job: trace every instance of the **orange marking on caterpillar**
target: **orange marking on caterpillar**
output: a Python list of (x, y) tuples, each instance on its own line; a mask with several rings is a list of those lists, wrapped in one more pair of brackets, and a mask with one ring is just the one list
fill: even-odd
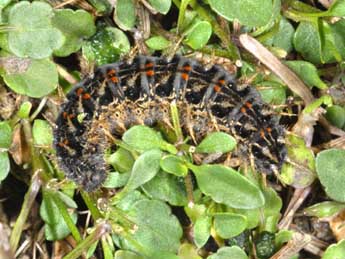
[(225, 80), (223, 79), (221, 79), (217, 82), (221, 85), (224, 85), (225, 84)]
[(263, 129), (262, 130), (261, 128), (260, 133), (261, 138), (264, 138), (265, 137), (265, 133)]
[(151, 62), (148, 63), (144, 65), (146, 66), (144, 67), (149, 68), (151, 68), (155, 65)]
[(109, 75), (110, 77), (115, 75), (116, 74), (116, 70), (114, 69), (112, 69), (108, 71), (107, 73), (108, 77)]
[(76, 89), (76, 93), (78, 97), (79, 96), (84, 92), (84, 89), (80, 87)]
[(68, 146), (69, 142), (67, 139), (62, 140), (64, 141), (58, 143), (59, 146), (62, 147), (66, 148)]
[(221, 90), (221, 86), (220, 86), (216, 84), (216, 86), (215, 84), (213, 88), (215, 92), (220, 92)]
[(118, 83), (118, 78), (115, 76), (113, 76), (109, 79), (114, 83)]
[(150, 77), (154, 75), (154, 71), (152, 70), (148, 70), (147, 72), (146, 70), (146, 75)]
[(243, 106), (240, 110), (241, 113), (246, 113), (246, 108), (244, 107)]
[(270, 133), (272, 132), (272, 129), (269, 127), (267, 127), (266, 130), (269, 134)]
[(68, 115), (67, 112), (63, 112), (63, 114), (62, 114), (64, 119), (66, 119)]
[(250, 102), (246, 102), (245, 105), (247, 108), (251, 109), (252, 108), (252, 104)]
[(86, 100), (91, 99), (91, 95), (89, 93), (85, 93), (84, 95), (83, 93), (82, 99)]
[(186, 72), (188, 72), (192, 70), (192, 67), (189, 65), (185, 65), (184, 67), (183, 65), (183, 70)]
[(189, 75), (186, 73), (182, 73), (181, 76), (182, 79), (186, 81), (189, 79)]
[(72, 119), (76, 117), (76, 115), (74, 114), (69, 114), (68, 117), (70, 119)]

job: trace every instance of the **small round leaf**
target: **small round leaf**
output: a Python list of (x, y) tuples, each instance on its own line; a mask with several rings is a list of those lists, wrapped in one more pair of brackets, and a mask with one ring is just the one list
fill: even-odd
[(214, 254), (206, 258), (209, 259), (236, 259), (248, 259), (247, 255), (246, 254), (240, 247), (236, 246), (233, 246), (229, 247), (223, 247), (218, 250), (217, 253)]
[(176, 156), (172, 155), (166, 155), (161, 159), (160, 164), (161, 168), (166, 172), (177, 176), (186, 176), (188, 172), (188, 167), (187, 167), (182, 159)]
[(251, 209), (261, 207), (265, 204), (264, 196), (260, 189), (241, 174), (230, 168), (219, 165), (200, 165), (202, 166), (189, 165), (190, 168), (194, 173), (196, 177), (199, 188), (204, 194), (210, 196), (214, 201), (228, 205), (230, 207), (236, 208)]
[(42, 60), (33, 60), (28, 69), (28, 70), (23, 73), (3, 74), (4, 81), (11, 89), (17, 93), (37, 98), (43, 97), (51, 92), (57, 87), (58, 83), (58, 75), (56, 67), (54, 63), (49, 60), (44, 59)]
[(148, 47), (154, 50), (162, 50), (168, 48), (170, 45), (170, 41), (169, 41), (165, 38), (161, 36), (154, 36), (145, 41)]
[(236, 236), (243, 232), (246, 229), (247, 225), (247, 221), (245, 217), (243, 215), (231, 213), (218, 213), (214, 215), (214, 224), (215, 230), (219, 236), (225, 239), (231, 238)]
[(263, 0), (259, 1), (255, 0), (243, 0), (239, 1), (235, 0), (209, 0), (208, 2), (213, 10), (221, 16), (228, 20), (232, 21), (236, 19), (243, 25), (254, 27), (264, 26), (268, 23), (271, 17), (273, 10), (273, 5), (271, 0)]
[(54, 55), (60, 56), (64, 57), (78, 51), (81, 47), (84, 38), (91, 37), (96, 31), (92, 15), (87, 12), (83, 10), (78, 10), (74, 11), (70, 9), (62, 9), (56, 10), (52, 22), (53, 26), (60, 30), (64, 35), (66, 40), (62, 46), (54, 51)]
[(136, 11), (135, 4), (133, 0), (117, 0), (116, 3), (114, 14), (114, 19), (117, 25), (123, 30), (130, 30), (134, 27), (136, 20)]
[(170, 9), (171, 5), (171, 0), (148, 0), (152, 7), (157, 11), (162, 14), (167, 14)]
[(53, 134), (52, 129), (48, 122), (44, 120), (36, 119), (34, 122), (32, 132), (33, 134), (34, 144), (40, 146), (51, 146), (53, 141)]
[(27, 1), (21, 1), (12, 6), (9, 12), (8, 22), (11, 27), (16, 28), (8, 32), (8, 42), (10, 50), (18, 57), (29, 57), (37, 59), (41, 59), (49, 57), (55, 49), (61, 47), (64, 42), (64, 37), (60, 31), (51, 25), (51, 19), (54, 15), (52, 7), (46, 3), (38, 1), (31, 3)]
[(132, 127), (124, 133), (123, 137), (122, 138), (124, 142), (136, 150), (141, 151), (143, 151), (152, 149), (156, 148), (160, 148), (162, 141), (163, 141), (160, 135), (152, 129), (146, 126), (141, 125), (137, 125)]
[(321, 183), (324, 187), (327, 194), (333, 199), (340, 202), (345, 202), (345, 150), (335, 149), (329, 149), (321, 152), (317, 155), (316, 160), (316, 171), (318, 175), (319, 179)]
[(4, 121), (2, 122), (0, 122), (0, 149), (7, 149), (10, 147), (12, 140), (12, 130), (8, 122)]
[(210, 23), (206, 21), (200, 21), (195, 24), (187, 33), (186, 39), (183, 41), (192, 48), (196, 50), (201, 48), (205, 46), (211, 36), (212, 32), (212, 27)]
[(197, 146), (195, 151), (199, 153), (225, 153), (230, 151), (234, 149), (236, 145), (236, 140), (231, 136), (230, 135), (223, 132), (215, 132), (210, 134), (204, 139), (203, 139), (201, 143)]
[(10, 170), (10, 163), (8, 155), (8, 153), (4, 151), (0, 151), (0, 182), (6, 178)]

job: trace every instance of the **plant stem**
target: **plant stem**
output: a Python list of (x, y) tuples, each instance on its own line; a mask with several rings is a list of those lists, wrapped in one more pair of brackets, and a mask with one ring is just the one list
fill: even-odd
[(172, 119), (174, 130), (177, 138), (177, 142), (179, 142), (183, 140), (183, 136), (180, 123), (179, 115), (178, 110), (176, 104), (176, 102), (172, 102), (170, 106)]
[(31, 208), (33, 204), (39, 191), (41, 186), (40, 171), (36, 171), (32, 177), (30, 186), (26, 194), (25, 195), (23, 204), (19, 215), (15, 223), (10, 239), (10, 246), (13, 253), (14, 255), (17, 248), (24, 226), (24, 225), (31, 210)]
[(57, 193), (54, 193), (50, 191), (48, 191), (52, 198), (55, 204), (58, 208), (66, 224), (71, 232), (72, 235), (78, 244), (79, 243), (82, 241), (82, 238), (79, 232), (70, 215), (67, 210), (66, 206), (57, 195)]
[(103, 235), (110, 232), (111, 231), (111, 227), (107, 222), (103, 222), (98, 225), (97, 226), (95, 230), (85, 239), (76, 246), (69, 254), (62, 258), (65, 259), (76, 259), (80, 257), (83, 253), (85, 251), (95, 242), (99, 240)]
[(81, 191), (81, 195), (92, 216), (95, 221), (100, 218), (102, 218), (102, 215), (98, 209), (95, 205), (94, 201), (92, 199), (89, 194), (83, 191)]

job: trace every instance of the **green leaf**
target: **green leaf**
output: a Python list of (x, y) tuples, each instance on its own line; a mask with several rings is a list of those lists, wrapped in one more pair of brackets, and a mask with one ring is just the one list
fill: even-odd
[(155, 177), (148, 182), (143, 185), (142, 188), (148, 196), (154, 199), (157, 199), (165, 201), (174, 206), (186, 206), (188, 202), (187, 197), (186, 190), (183, 179), (180, 179), (175, 176), (163, 172), (159, 172)]
[(171, 0), (148, 0), (148, 1), (154, 9), (158, 12), (162, 14), (167, 14), (170, 9), (171, 5)]
[(340, 202), (345, 202), (345, 163), (344, 165), (345, 157), (345, 150), (335, 149), (330, 149), (319, 152), (316, 158), (316, 171), (318, 175), (319, 179), (321, 183), (325, 189), (326, 193), (333, 199)]
[[(142, 246), (149, 251), (162, 251), (176, 253), (180, 245), (180, 239), (182, 236), (182, 229), (177, 218), (171, 213), (170, 207), (161, 201), (153, 200), (142, 200), (135, 203), (131, 209), (127, 214), (127, 216), (132, 222), (136, 224), (137, 228), (132, 237)], [(132, 250), (136, 251), (134, 246)]]
[(45, 59), (41, 60), (32, 60), (32, 61), (27, 71), (20, 73), (2, 74), (3, 78), (6, 83), (14, 92), (36, 98), (40, 98), (50, 93), (57, 87), (58, 83), (58, 75), (57, 71), (56, 66), (52, 61)]
[(126, 186), (125, 186), (124, 190), (126, 193), (135, 189), (152, 179), (158, 172), (160, 168), (160, 161), (162, 154), (161, 150), (154, 149), (145, 152), (141, 155), (139, 157), (135, 162), (129, 179)]
[(264, 81), (259, 83), (255, 86), (259, 87), (259, 92), (263, 99), (266, 103), (278, 105), (283, 104), (285, 104), (286, 98), (286, 87), (279, 83), (274, 81)]
[[(58, 222), (59, 223), (53, 225), (48, 223), (45, 224), (45, 236), (48, 241), (52, 241), (61, 240), (68, 236), (70, 233), (70, 231), (64, 220), (62, 218), (62, 220)], [(77, 213), (71, 213), (71, 217), (74, 223), (76, 223), (78, 218), (78, 217)]]
[(8, 122), (7, 121), (4, 121), (0, 122), (0, 150), (3, 149), (7, 149), (10, 147), (12, 140), (12, 130)]
[(318, 203), (304, 209), (305, 214), (309, 216), (312, 216), (320, 218), (329, 217), (334, 215), (339, 212), (343, 209), (345, 208), (345, 204), (337, 202), (331, 201), (326, 201), (324, 202)]
[(294, 44), (296, 51), (300, 52), (304, 58), (305, 59), (315, 64), (317, 64), (321, 63), (321, 39), (318, 31), (318, 27), (313, 23), (307, 22), (301, 22), (298, 26), (295, 33), (294, 40)]
[(345, 20), (342, 19), (337, 22), (333, 24), (330, 24), (331, 30), (332, 30), (335, 43), (335, 46), (340, 54), (341, 54), (342, 58), (345, 59), (345, 36), (343, 32), (344, 32), (345, 28)]
[(130, 176), (130, 172), (125, 173), (111, 172), (110, 174), (109, 172), (105, 181), (102, 185), (103, 187), (108, 188), (117, 188), (125, 186)]
[(251, 209), (261, 207), (263, 206), (265, 202), (264, 197), (259, 188), (239, 173), (230, 168), (219, 165), (204, 165), (198, 166), (190, 165), (190, 168), (194, 173), (196, 177), (199, 188), (204, 194), (210, 196), (214, 201), (228, 205), (230, 207), (236, 208)]
[(0, 183), (1, 185), (1, 181), (5, 179), (7, 176), (10, 170), (10, 163), (8, 155), (8, 153), (4, 151), (0, 151)]
[(191, 221), (191, 222), (195, 224), (197, 220), (198, 219), (204, 215), (205, 215), (207, 207), (203, 204), (194, 204), (194, 206), (190, 207), (188, 206), (184, 208), (185, 211), (187, 215)]
[(315, 66), (311, 63), (304, 61), (299, 60), (296, 60), (292, 61), (286, 61), (285, 64), (299, 76), (308, 86), (312, 87), (314, 86), (320, 89), (326, 89), (328, 88), (326, 84), (321, 80), (318, 74), (318, 72)]
[(335, 126), (339, 128), (340, 128), (344, 127), (345, 123), (345, 110), (343, 107), (336, 105), (334, 105), (327, 108), (327, 112), (325, 116), (329, 122), (330, 122)]
[(34, 142), (35, 145), (42, 146), (51, 146), (53, 141), (53, 134), (52, 129), (48, 122), (44, 120), (36, 119), (34, 122), (32, 131)]
[(140, 152), (147, 150), (158, 148), (160, 148), (161, 144), (163, 141), (162, 137), (157, 132), (150, 128), (146, 126), (142, 125), (137, 125), (132, 127), (123, 134), (122, 140), (127, 144), (136, 150)]
[(84, 38), (88, 38), (92, 36), (96, 32), (96, 28), (94, 24), (93, 18), (91, 14), (83, 10), (78, 10), (74, 11), (70, 9), (60, 9), (55, 11), (55, 15), (52, 19), (52, 25), (61, 31), (66, 39), (63, 45), (58, 49), (54, 50), (54, 55), (64, 57), (76, 52), (81, 48)]
[(77, 203), (72, 199), (73, 195), (73, 194), (70, 196), (65, 193), (61, 191), (58, 191), (56, 192), (59, 197), (60, 201), (61, 199), (65, 205), (66, 204), (69, 208), (76, 208), (74, 209), (78, 208)]
[(293, 50), (293, 46), (292, 42), (293, 40), (293, 36), (295, 32), (294, 28), (288, 20), (283, 17), (280, 21), (279, 26), (278, 32), (275, 34), (272, 40), (272, 45), (279, 48), (283, 49), (288, 53), (292, 51)]
[(122, 250), (118, 250), (115, 252), (115, 256), (114, 259), (145, 259), (145, 258), (139, 255), (129, 251)]
[(265, 198), (265, 204), (263, 212), (264, 214), (264, 219), (262, 223), (262, 229), (272, 232), (276, 232), (277, 230), (278, 221), (281, 217), (282, 201), (280, 197), (274, 189), (267, 187), (262, 190)]
[(210, 23), (206, 21), (199, 21), (190, 28), (186, 34), (186, 38), (184, 41), (185, 43), (195, 50), (199, 49), (205, 46), (210, 38), (212, 34), (212, 27)]
[(212, 218), (208, 216), (201, 216), (201, 217), (197, 219), (194, 225), (193, 229), (194, 237), (194, 241), (197, 247), (200, 248), (204, 246), (208, 240), (211, 232)]
[(287, 141), (288, 145), (287, 146), (288, 156), (290, 160), (294, 162), (293, 164), (287, 162), (283, 164), (281, 172), (281, 180), (286, 184), (294, 186), (297, 188), (304, 188), (309, 185), (313, 183), (316, 177), (315, 173), (315, 161), (313, 152), (310, 148), (306, 147), (305, 143), (303, 139), (297, 136), (293, 135), (287, 135)]
[(246, 254), (240, 247), (236, 246), (231, 246), (233, 247), (223, 247), (219, 249), (218, 249), (217, 253), (206, 258), (208, 259), (236, 259), (248, 259), (247, 255)]
[(134, 159), (130, 152), (127, 150), (123, 148), (118, 148), (115, 153), (111, 154), (107, 159), (107, 163), (112, 165), (116, 170), (122, 173), (124, 173), (130, 171), (132, 168), (134, 163)]
[(185, 161), (181, 158), (177, 156), (173, 155), (166, 155), (164, 156), (163, 156), (160, 162), (160, 165), (163, 170), (168, 173), (178, 176), (186, 176), (188, 173), (188, 168), (185, 164)]
[(114, 20), (119, 27), (123, 30), (130, 30), (135, 26), (136, 20), (136, 11), (135, 4), (133, 0), (117, 0), (114, 13)]
[(161, 36), (154, 36), (145, 41), (146, 45), (150, 48), (154, 50), (162, 50), (168, 48), (170, 45), (170, 41), (165, 38)]
[[(311, 22), (301, 22), (297, 28), (295, 33), (294, 40), (294, 45), (296, 50), (301, 53), (304, 58), (314, 64), (326, 63), (330, 63), (341, 58), (339, 47), (338, 45), (345, 45), (340, 41), (341, 37), (337, 37), (335, 33), (333, 33), (333, 28), (329, 26), (326, 22), (318, 22), (317, 17)], [(343, 48), (343, 56), (345, 55), (345, 51)]]
[(8, 5), (12, 0), (1, 0), (0, 3), (0, 9), (2, 9)]
[(214, 11), (221, 16), (230, 21), (237, 20), (243, 25), (253, 27), (257, 27), (266, 25), (270, 20), (273, 9), (272, 0), (263, 0), (259, 1), (253, 0), (243, 0), (239, 1), (235, 0), (208, 0), (209, 4)]
[(329, 8), (325, 13), (328, 16), (335, 16), (344, 17), (345, 15), (345, 1), (343, 0), (334, 0), (333, 2), (332, 0), (332, 4)]
[(150, 256), (149, 258), (152, 259), (163, 259), (161, 258), (168, 259), (181, 259), (181, 258), (170, 252), (162, 251), (154, 251)]
[(179, 247), (178, 259), (202, 259), (202, 258), (199, 254), (199, 249), (196, 248), (193, 244), (189, 243), (184, 243)]
[(222, 132), (215, 132), (210, 134), (205, 138), (201, 141), (201, 143), (197, 146), (195, 151), (198, 153), (225, 153), (230, 151), (234, 149), (236, 145), (236, 141), (233, 137), (226, 133)]
[(280, 230), (279, 232), (275, 234), (275, 247), (278, 249), (283, 246), (284, 243), (286, 243), (292, 239), (293, 237), (294, 232), (290, 230)]
[(247, 225), (247, 221), (245, 217), (241, 215), (232, 213), (218, 213), (214, 215), (214, 224), (215, 230), (219, 236), (225, 239), (231, 238), (236, 236), (243, 232), (246, 229)]
[(341, 259), (344, 257), (345, 253), (345, 240), (340, 240), (337, 244), (333, 244), (328, 247), (323, 255), (321, 259)]
[(22, 103), (18, 112), (18, 116), (23, 119), (25, 119), (29, 118), (31, 109), (32, 107), (32, 103), (28, 101), (26, 101)]
[(255, 241), (256, 251), (257, 257), (261, 259), (268, 259), (274, 254), (275, 248), (275, 235), (276, 234), (265, 231), (263, 232), (262, 232), (257, 236)]
[(61, 47), (64, 42), (64, 37), (60, 31), (51, 25), (51, 19), (54, 15), (52, 7), (46, 3), (38, 1), (31, 3), (27, 1), (22, 1), (12, 6), (9, 12), (8, 22), (11, 27), (16, 28), (8, 32), (8, 42), (10, 50), (18, 57), (29, 57), (37, 59), (41, 59), (49, 57), (55, 49)]
[[(252, 229), (258, 226), (259, 224), (260, 216), (262, 215), (260, 209), (233, 209), (232, 211), (237, 214), (243, 215), (246, 219), (247, 221), (247, 229)], [(268, 201), (265, 201), (265, 206), (267, 202)]]
[[(40, 215), (43, 220), (46, 224), (45, 225), (45, 233), (46, 239), (50, 241), (59, 240), (64, 238), (70, 234), (70, 231), (63, 218), (58, 208), (55, 204), (53, 198), (50, 196), (53, 194), (48, 194), (47, 192), (43, 192), (43, 200), (40, 207)], [(72, 219), (75, 224), (77, 221), (77, 213), (71, 213)]]
[(101, 65), (109, 63), (113, 63), (119, 60), (120, 56), (129, 52), (130, 48), (130, 44), (126, 35), (123, 31), (122, 31), (113, 27), (99, 27), (96, 33), (89, 40), (89, 41), (84, 43), (82, 48), (83, 54), (86, 58), (90, 62), (96, 61), (97, 65)]

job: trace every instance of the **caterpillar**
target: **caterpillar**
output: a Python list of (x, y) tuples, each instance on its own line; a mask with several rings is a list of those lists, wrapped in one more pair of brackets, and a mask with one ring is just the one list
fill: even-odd
[(54, 143), (59, 167), (64, 171), (67, 178), (75, 182), (88, 192), (94, 191), (101, 186), (107, 176), (104, 155), (105, 150), (111, 146), (109, 135), (120, 136), (132, 126), (140, 124), (153, 127), (159, 124), (171, 128), (169, 117), (171, 103), (175, 102), (178, 108), (183, 132), (189, 135), (197, 143), (209, 133), (218, 130), (231, 134), (237, 140), (237, 147), (234, 154), (246, 163), (250, 163), (256, 170), (265, 174), (271, 174), (279, 171), (286, 156), (286, 148), (284, 142), (284, 129), (270, 107), (262, 101), (260, 95), (254, 87), (236, 84), (235, 76), (227, 71), (222, 66), (217, 65), (207, 68), (196, 60), (178, 56), (168, 60), (162, 57), (143, 56), (139, 55), (130, 62), (122, 61), (98, 67), (93, 74), (82, 79), (67, 95), (67, 100), (62, 106), (56, 122), (56, 127), (54, 131)]

